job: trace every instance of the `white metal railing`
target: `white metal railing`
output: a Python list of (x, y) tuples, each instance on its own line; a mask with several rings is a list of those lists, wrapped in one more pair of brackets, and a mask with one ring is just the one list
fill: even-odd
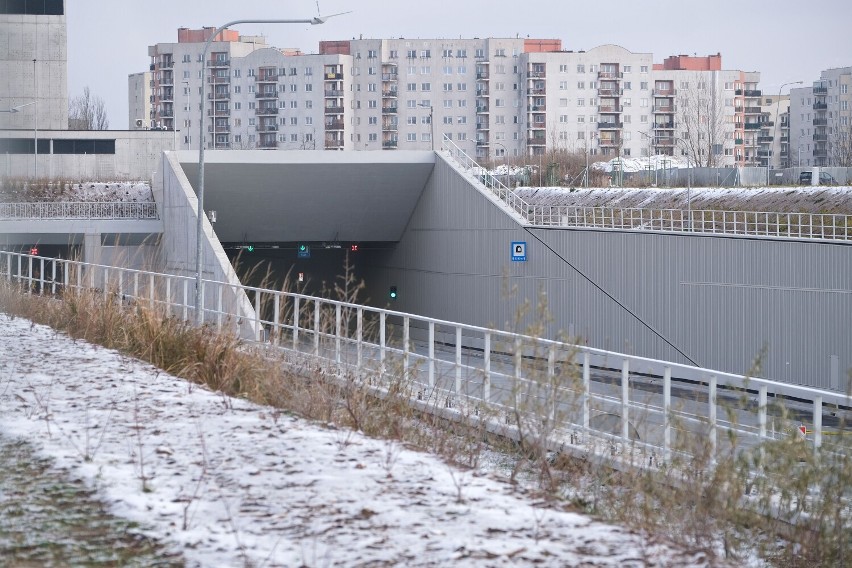
[(529, 225), (543, 227), (584, 228), (733, 235), (852, 241), (852, 215), (744, 211), (625, 208), (576, 206), (568, 205), (542, 205), (529, 203), (490, 173), (450, 140), (445, 139), (443, 143), (445, 151), (462, 169), (472, 173), (478, 182), (520, 216)]
[[(714, 451), (743, 450), (768, 440), (792, 435), (803, 423), (811, 433), (814, 449), (828, 441), (831, 451), (844, 451), (848, 441), (837, 430), (852, 403), (844, 394), (688, 366), (497, 330), (305, 295), (205, 280), (202, 288), (205, 323), (224, 330), (254, 329), (257, 340), (341, 370), (352, 370), (376, 386), (405, 379), (411, 398), (443, 411), (454, 408), (507, 421), (519, 413), (530, 423), (548, 418), (567, 441), (580, 445), (602, 440), (651, 459), (666, 460), (708, 440)], [(189, 323), (194, 320), (195, 278), (141, 271), (0, 251), (0, 277), (35, 293), (55, 293), (63, 289), (89, 288), (126, 302), (153, 301)], [(235, 313), (222, 298), (232, 293), (247, 294), (254, 308), (254, 314)]]
[(70, 219), (94, 219), (98, 220), (121, 219), (154, 220), (159, 219), (156, 203), (152, 202), (17, 202), (13, 203), (0, 203), (0, 219), (6, 220), (27, 219), (55, 220)]

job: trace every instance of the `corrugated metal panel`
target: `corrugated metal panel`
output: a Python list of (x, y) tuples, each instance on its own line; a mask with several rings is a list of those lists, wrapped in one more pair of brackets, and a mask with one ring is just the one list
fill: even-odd
[[(532, 316), (516, 319), (526, 300), (535, 303), (541, 292), (546, 293), (552, 320), (545, 328), (548, 337), (572, 330), (596, 347), (681, 362), (689, 358), (703, 366), (736, 373), (749, 373), (756, 358), (761, 362), (759, 376), (830, 389), (830, 356), (837, 355), (842, 374), (852, 367), (852, 247), (848, 245), (745, 238), (609, 231), (523, 228), (475, 188), (453, 167), (440, 159), (400, 244), (383, 259), (379, 282), (398, 282), (403, 292), (398, 309), (465, 323), (521, 330), (536, 319)], [(510, 243), (515, 240), (528, 242), (528, 262), (510, 262)]]

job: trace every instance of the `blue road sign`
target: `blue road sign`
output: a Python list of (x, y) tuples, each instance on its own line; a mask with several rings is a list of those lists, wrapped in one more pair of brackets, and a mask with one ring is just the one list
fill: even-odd
[(511, 242), (511, 260), (515, 262), (523, 262), (527, 261), (526, 249), (527, 243), (525, 242)]

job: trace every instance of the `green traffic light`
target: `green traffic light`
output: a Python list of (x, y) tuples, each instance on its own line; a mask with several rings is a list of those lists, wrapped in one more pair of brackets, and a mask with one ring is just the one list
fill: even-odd
[(306, 250), (306, 245), (302, 244), (299, 245), (299, 250), (303, 252)]
[(396, 299), (397, 297), (397, 287), (395, 286), (391, 286), (389, 291), (389, 295), (390, 299)]
[(254, 246), (253, 245), (249, 245), (246, 247), (249, 252), (253, 252), (254, 248)]

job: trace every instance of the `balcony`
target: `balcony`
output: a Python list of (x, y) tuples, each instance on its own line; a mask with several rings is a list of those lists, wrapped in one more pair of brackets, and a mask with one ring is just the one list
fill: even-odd
[(813, 119), (813, 126), (827, 126), (828, 122), (826, 118), (817, 118)]
[(207, 78), (207, 84), (221, 84), (230, 83), (230, 75), (214, 75)]
[(745, 130), (756, 130), (761, 128), (761, 123), (745, 123), (744, 126)]
[(476, 79), (479, 80), (483, 80), (488, 79), (489, 76), (488, 72), (477, 72), (476, 75)]
[(258, 143), (258, 148), (264, 148), (268, 149), (273, 148), (277, 148), (277, 143), (276, 138), (272, 137), (269, 139), (261, 139)]
[(538, 96), (547, 94), (546, 93), (546, 89), (544, 88), (536, 88), (532, 89), (528, 89), (528, 95), (533, 96), (540, 95)]
[(332, 120), (330, 121), (326, 121), (325, 126), (326, 131), (340, 130), (344, 130), (344, 120)]
[(327, 97), (342, 97), (344, 93), (344, 91), (340, 89), (326, 89), (324, 92), (324, 96)]
[(382, 114), (397, 114), (398, 112), (398, 107), (393, 106), (391, 107), (386, 107), (382, 108)]
[(211, 133), (222, 134), (229, 133), (231, 128), (229, 124), (216, 124), (215, 127), (212, 125), (208, 126), (208, 132)]
[(599, 146), (604, 147), (617, 147), (621, 144), (621, 140), (616, 138), (610, 139), (601, 138), (599, 141)]
[(344, 106), (325, 106), (324, 109), (325, 114), (343, 114), (344, 110)]
[(675, 123), (673, 122), (656, 122), (658, 123), (654, 123), (653, 127), (656, 129), (665, 129), (669, 130), (671, 129), (675, 129)]
[(673, 97), (676, 93), (676, 89), (672, 88), (666, 89), (653, 89), (653, 96), (660, 97)]
[(174, 67), (174, 60), (170, 58), (171, 59), (165, 59), (160, 61), (158, 66), (162, 69), (169, 69)]
[(256, 127), (258, 132), (278, 132), (278, 125), (273, 123), (267, 124), (261, 124)]
[(598, 107), (598, 111), (601, 113), (617, 113), (621, 112), (621, 110), (619, 106), (610, 105), (606, 106), (600, 105)]
[(390, 140), (386, 141), (382, 141), (382, 147), (385, 149), (392, 149), (397, 148), (398, 144), (398, 140)]
[(255, 92), (256, 99), (278, 99), (278, 92), (272, 90), (268, 91)]
[(382, 91), (382, 97), (385, 98), (397, 98), (398, 96), (398, 90), (396, 89), (387, 89)]
[(479, 114), (484, 113), (488, 113), (489, 109), (488, 105), (478, 105), (476, 108), (476, 112)]
[(669, 147), (674, 146), (675, 142), (675, 138), (668, 137), (666, 138), (654, 138), (652, 143), (656, 146), (662, 146)]
[(541, 104), (543, 105), (528, 105), (528, 111), (534, 113), (542, 113), (546, 112), (546, 105)]
[(208, 109), (207, 116), (230, 116), (230, 107), (222, 107), (220, 108)]
[(255, 81), (259, 83), (262, 82), (277, 82), (277, 74), (271, 73), (265, 73), (261, 74), (255, 75)]
[(393, 81), (397, 81), (398, 79), (398, 74), (394, 73), (383, 73), (382, 76), (382, 81), (390, 82)]
[(757, 139), (757, 143), (760, 144), (764, 144), (773, 142), (774, 138), (773, 136), (758, 136)]
[(173, 86), (174, 84), (173, 75), (172, 73), (168, 73), (166, 74), (165, 74), (161, 77), (159, 82), (160, 86)]
[(342, 148), (344, 144), (344, 140), (330, 139), (326, 139), (325, 142), (325, 149), (331, 149)]
[(476, 92), (476, 96), (479, 97), (488, 97), (490, 92), (486, 89), (477, 89)]
[(485, 121), (481, 121), (483, 122), (477, 122), (476, 125), (476, 129), (479, 130), (489, 130), (490, 126), (489, 122)]
[(618, 72), (606, 71), (599, 71), (598, 74), (598, 78), (601, 79), (610, 79), (610, 80), (619, 78), (619, 74)]
[(761, 114), (763, 110), (759, 107), (745, 107), (744, 111), (746, 115), (747, 114)]
[(476, 146), (483, 147), (483, 146), (487, 146), (489, 145), (489, 141), (488, 140), (480, 139), (478, 140), (476, 140)]
[(174, 97), (172, 89), (168, 89), (168, 90), (164, 92), (162, 96), (160, 98), (161, 101), (166, 102), (170, 102), (174, 100)]
[(230, 60), (223, 58), (215, 58), (217, 59), (208, 60), (207, 65), (208, 68), (224, 68), (230, 66)]
[(621, 95), (620, 90), (616, 88), (608, 87), (600, 87), (598, 91), (599, 96), (615, 97)]
[(174, 113), (172, 109), (164, 109), (159, 112), (159, 116), (162, 118), (170, 118), (174, 116)]
[(598, 122), (598, 130), (606, 130), (619, 129), (623, 127), (623, 122)]
[(256, 109), (256, 114), (259, 116), (273, 115), (277, 115), (280, 110), (276, 107), (262, 107)]
[(327, 80), (338, 80), (343, 78), (343, 73), (341, 72), (328, 72), (324, 73), (324, 79)]
[(527, 73), (527, 77), (531, 79), (540, 78), (546, 78), (546, 73), (543, 71), (530, 71)]
[(826, 134), (814, 134), (812, 139), (816, 142), (823, 142), (828, 140), (828, 135)]
[(825, 103), (814, 103), (813, 105), (813, 109), (816, 110), (827, 110), (827, 106), (829, 106)]
[(734, 140), (736, 146), (737, 145), (742, 145), (744, 144), (744, 140), (742, 138), (738, 138)]
[(816, 87), (813, 87), (813, 94), (816, 95), (827, 95), (828, 93), (828, 88), (823, 86), (818, 87), (814, 86)]
[(761, 97), (762, 95), (762, 91), (760, 90), (744, 90), (743, 93), (745, 97)]
[(542, 137), (535, 137), (527, 140), (527, 145), (530, 146), (545, 146), (546, 144), (546, 138)]
[(767, 158), (771, 156), (771, 151), (767, 150), (760, 150), (757, 152), (757, 156), (763, 158)]
[(828, 150), (824, 147), (820, 148), (814, 148), (813, 153), (814, 157), (827, 157)]
[(676, 112), (676, 106), (673, 105), (669, 106), (654, 106), (652, 112), (656, 114), (672, 114)]

